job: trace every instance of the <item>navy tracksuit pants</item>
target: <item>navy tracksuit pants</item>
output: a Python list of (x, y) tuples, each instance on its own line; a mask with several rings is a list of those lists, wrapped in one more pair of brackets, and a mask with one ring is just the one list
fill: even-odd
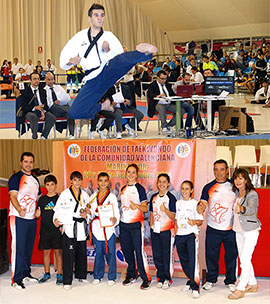
[(150, 274), (147, 271), (148, 265), (147, 261), (147, 257), (143, 249), (144, 245), (143, 233), (142, 229), (143, 229), (141, 222), (131, 223), (126, 223), (120, 222), (120, 240), (121, 248), (123, 252), (125, 259), (128, 265), (127, 272), (127, 276), (132, 278), (136, 278), (136, 268), (135, 257), (134, 252), (136, 256), (137, 265), (140, 275), (143, 280), (151, 280)]
[(100, 74), (96, 77), (87, 81), (80, 91), (78, 95), (74, 101), (70, 109), (69, 116), (74, 119), (94, 119), (95, 113), (101, 111), (101, 105), (97, 103), (103, 96), (111, 86), (112, 86), (130, 70), (136, 63), (150, 60), (152, 57), (152, 55), (146, 55), (143, 53), (136, 51), (131, 51), (120, 54), (111, 59), (104, 67)]
[(30, 267), (31, 263), (32, 253), (35, 239), (36, 231), (36, 219), (31, 220), (22, 218), (15, 216), (10, 216), (10, 226), (12, 238), (11, 251), (12, 251), (11, 260), (12, 279), (12, 283), (16, 282), (17, 283), (21, 283), (24, 278), (30, 275), (31, 271)]
[(151, 234), (152, 250), (154, 263), (157, 270), (157, 275), (158, 281), (164, 283), (165, 280), (171, 281), (172, 272), (173, 272), (172, 262), (173, 240), (172, 236), (171, 235), (171, 231), (169, 230), (158, 233), (153, 232), (153, 229), (151, 229)]
[(205, 243), (206, 253), (207, 276), (206, 277), (207, 282), (216, 283), (218, 278), (219, 270), (219, 266), (220, 250), (222, 243), (225, 251), (224, 261), (225, 259), (226, 273), (224, 282), (226, 285), (235, 283), (236, 279), (237, 263), (237, 258), (238, 254), (236, 240), (235, 232), (232, 230), (218, 230), (207, 226)]
[(193, 232), (192, 234), (184, 235), (177, 235), (175, 239), (175, 243), (176, 245), (177, 251), (181, 264), (183, 270), (189, 280), (188, 279), (187, 285), (190, 285), (191, 290), (198, 290), (199, 292), (200, 281), (198, 261), (198, 240)]

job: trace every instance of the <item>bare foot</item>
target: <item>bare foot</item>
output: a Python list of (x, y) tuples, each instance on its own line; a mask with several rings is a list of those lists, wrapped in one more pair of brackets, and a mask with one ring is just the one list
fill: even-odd
[(106, 54), (107, 53), (110, 51), (109, 43), (106, 41), (104, 41), (102, 45), (102, 48)]
[(263, 108), (270, 108), (270, 103), (268, 103), (264, 105)]
[(136, 46), (136, 50), (142, 53), (145, 53), (147, 55), (155, 53), (158, 51), (157, 47), (148, 43), (141, 43)]

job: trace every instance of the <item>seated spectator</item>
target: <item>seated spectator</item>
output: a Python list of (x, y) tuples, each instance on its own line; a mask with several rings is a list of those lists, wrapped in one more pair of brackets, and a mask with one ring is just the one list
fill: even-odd
[[(122, 136), (122, 117), (123, 113), (133, 113), (137, 120), (138, 125), (142, 119), (144, 116), (142, 112), (141, 112), (135, 108), (130, 106), (132, 104), (131, 100), (131, 96), (129, 88), (126, 84), (121, 83), (118, 81), (115, 85), (108, 90), (107, 95), (111, 102), (114, 108), (115, 121), (116, 127), (116, 138), (121, 140)], [(134, 136), (133, 130), (135, 130), (135, 120), (133, 117), (125, 126), (130, 136)]]
[(174, 74), (169, 66), (165, 66), (164, 69), (165, 73), (166, 71), (167, 77), (167, 82), (175, 82), (177, 79), (176, 75)]
[[(107, 138), (105, 134), (104, 135), (104, 130), (107, 130), (109, 133), (110, 127), (111, 127), (113, 122), (115, 119), (115, 115), (113, 111), (104, 110), (98, 111), (100, 112), (95, 113), (94, 119), (91, 120), (91, 126), (89, 139), (94, 139), (95, 130), (96, 131), (97, 131), (101, 139), (105, 139)], [(101, 116), (104, 116), (105, 118), (102, 125), (97, 129), (97, 126)], [(109, 97), (105, 95), (100, 102), (102, 103), (108, 100), (108, 102), (110, 102)]]
[(265, 104), (266, 108), (270, 106), (270, 86), (268, 82), (265, 78), (261, 78), (260, 83), (261, 81), (261, 88), (256, 92), (255, 96), (255, 100), (251, 101), (244, 97), (246, 103), (259, 104)]
[(265, 60), (263, 52), (261, 51), (259, 52), (258, 50), (258, 59), (256, 60), (255, 67), (256, 72), (255, 77), (255, 92), (257, 92), (260, 86), (260, 79), (263, 78), (267, 78), (267, 63)]
[(221, 71), (224, 71), (222, 72), (227, 73), (229, 69), (230, 70), (234, 70), (235, 69), (235, 65), (233, 63), (231, 59), (227, 54), (225, 57), (225, 61), (222, 67), (221, 66)]
[(168, 58), (167, 56), (166, 59), (162, 66), (162, 68), (163, 70), (165, 66), (169, 66), (170, 60), (169, 56)]
[(43, 70), (41, 66), (38, 66), (36, 70), (36, 72), (39, 76), (41, 81), (45, 80), (45, 76), (43, 72)]
[(15, 78), (15, 75), (19, 73), (19, 69), (24, 67), (23, 66), (22, 64), (18, 62), (18, 58), (15, 57), (13, 62), (15, 63), (12, 64), (12, 68), (11, 69), (14, 76)]
[(40, 67), (42, 72), (43, 70), (43, 66), (41, 65), (41, 61), (39, 60), (38, 59), (37, 64), (35, 68), (36, 72), (39, 67)]
[(242, 51), (241, 50), (240, 55), (237, 56), (236, 62), (242, 73), (245, 69), (246, 70), (248, 62), (247, 64), (246, 59), (245, 57), (244, 59), (244, 52)]
[(191, 69), (194, 67), (196, 67), (195, 63), (195, 59), (191, 59), (190, 62), (191, 63), (187, 66), (186, 71), (188, 73), (191, 75), (192, 75)]
[(51, 129), (55, 123), (56, 119), (54, 115), (48, 111), (49, 109), (47, 104), (46, 91), (40, 87), (40, 78), (38, 72), (33, 72), (30, 76), (30, 86), (27, 87), (21, 96), (21, 102), (24, 115), (23, 119), (27, 119), (30, 123), (30, 127), (32, 131), (32, 139), (37, 139), (38, 138), (37, 134), (38, 130), (38, 120), (45, 120), (45, 126), (42, 132), (41, 139), (46, 139)]
[(74, 139), (74, 129), (75, 123), (74, 119), (70, 118), (69, 115), (70, 106), (69, 105), (70, 97), (65, 91), (62, 87), (62, 86), (54, 84), (54, 75), (50, 72), (48, 72), (45, 77), (45, 81), (46, 85), (44, 88), (46, 92), (47, 99), (47, 103), (49, 110), (56, 118), (60, 117), (64, 117), (67, 119), (69, 131), (70, 133), (70, 139)]
[(191, 77), (191, 81), (196, 83), (198, 84), (202, 84), (204, 82), (204, 78), (202, 74), (199, 72), (197, 67), (192, 67), (191, 71), (192, 75)]
[(29, 75), (33, 72), (34, 72), (35, 68), (34, 64), (32, 63), (32, 59), (28, 59), (28, 62), (24, 67), (26, 74)]
[(57, 70), (56, 66), (51, 63), (51, 59), (47, 59), (47, 63), (44, 67), (44, 71), (48, 71), (53, 73), (54, 74), (55, 74)]
[(1, 70), (0, 75), (2, 75), (0, 76), (5, 75), (5, 70), (7, 69), (8, 65), (8, 61), (6, 58), (3, 62), (2, 67), (1, 65)]
[(176, 64), (176, 56), (174, 55), (173, 54), (172, 59), (169, 63), (168, 65), (171, 69), (172, 70), (173, 70)]
[[(174, 92), (172, 90), (170, 85), (166, 83), (167, 81), (167, 73), (161, 69), (157, 74), (157, 80), (152, 82), (149, 86), (147, 93), (149, 98), (148, 109), (148, 116), (153, 117), (156, 111), (158, 111), (161, 122), (162, 134), (164, 135), (172, 133), (173, 127), (176, 123), (176, 117), (175, 115), (176, 111), (176, 107), (175, 103), (161, 99), (157, 100), (153, 98), (158, 98), (168, 96), (175, 96)], [(173, 116), (169, 123), (167, 123), (166, 118), (166, 112), (169, 111), (173, 113)]]
[(219, 70), (216, 64), (212, 61), (210, 61), (208, 56), (205, 55), (201, 58), (203, 58), (203, 71), (208, 70), (206, 69), (210, 69), (212, 72), (214, 76), (218, 74), (217, 73)]
[(141, 87), (141, 82), (148, 82), (149, 80), (149, 75), (146, 68), (142, 65), (138, 65), (137, 70), (137, 72), (134, 77), (135, 81), (135, 92), (138, 97), (140, 97), (142, 96)]
[(29, 80), (29, 75), (27, 75), (25, 70), (24, 68), (20, 68), (19, 71), (18, 75), (17, 73), (15, 77), (15, 81), (24, 81)]
[(178, 60), (177, 58), (176, 63), (176, 64), (173, 70), (173, 72), (175, 75), (176, 79), (178, 79), (178, 78), (183, 71), (183, 67), (182, 60)]

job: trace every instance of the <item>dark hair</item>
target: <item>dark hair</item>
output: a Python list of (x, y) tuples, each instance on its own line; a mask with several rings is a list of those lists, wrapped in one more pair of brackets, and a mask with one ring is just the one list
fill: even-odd
[(235, 193), (237, 189), (238, 190), (234, 182), (237, 177), (241, 175), (247, 182), (246, 185), (246, 191), (249, 192), (250, 190), (254, 190), (254, 187), (252, 183), (251, 182), (248, 171), (247, 170), (242, 168), (239, 168), (234, 171), (231, 181), (232, 185), (232, 189)]
[(70, 176), (70, 180), (74, 180), (72, 179), (77, 178), (83, 180), (82, 174), (78, 171), (73, 171)]
[(182, 74), (183, 79), (185, 76), (191, 77), (192, 76), (188, 73), (186, 72)]
[(109, 180), (109, 176), (107, 172), (100, 172), (98, 175), (97, 179), (98, 181), (100, 177), (108, 177)]
[(56, 184), (57, 184), (57, 180), (55, 176), (51, 174), (49, 175), (47, 175), (44, 180), (44, 184), (51, 182), (55, 183)]
[(227, 170), (228, 167), (228, 165), (226, 161), (227, 160), (222, 159), (218, 159), (220, 160), (216, 160), (214, 163), (214, 167), (216, 164), (225, 164)]
[(32, 157), (34, 161), (34, 158), (35, 160), (33, 153), (29, 152), (23, 152), (21, 155), (20, 161), (22, 162), (25, 156), (28, 157)]
[(260, 78), (259, 81), (260, 84), (267, 83), (268, 85), (268, 82), (266, 78)]
[(103, 6), (101, 4), (93, 3), (93, 5), (89, 8), (88, 12), (88, 16), (90, 16), (91, 18), (93, 10), (103, 10), (105, 15), (105, 10)]
[(163, 71), (171, 72), (172, 71), (170, 67), (167, 65), (165, 65), (163, 69), (165, 70)]
[(208, 59), (210, 58), (206, 55), (203, 55), (202, 58)]
[(37, 75), (40, 77), (39, 73), (38, 73), (34, 71), (34, 73), (33, 71), (30, 75), (30, 80), (32, 80), (32, 75), (36, 74)]
[(192, 67), (191, 70), (196, 71), (198, 71), (198, 68), (196, 67)]
[(162, 75), (166, 75), (167, 76), (166, 72), (164, 70), (160, 70), (159, 72), (158, 70), (157, 77), (160, 77)]
[(134, 167), (136, 170), (137, 175), (138, 175), (139, 169), (138, 165), (134, 163), (130, 164), (129, 164), (126, 169), (126, 173), (127, 171), (130, 167)]
[(168, 174), (166, 173), (160, 173), (157, 178), (158, 181), (160, 177), (165, 177), (167, 180), (169, 184), (170, 182), (170, 178)]
[(189, 184), (189, 185), (192, 191), (194, 188), (193, 182), (189, 180), (186, 180), (182, 182), (181, 185), (181, 186), (185, 183)]

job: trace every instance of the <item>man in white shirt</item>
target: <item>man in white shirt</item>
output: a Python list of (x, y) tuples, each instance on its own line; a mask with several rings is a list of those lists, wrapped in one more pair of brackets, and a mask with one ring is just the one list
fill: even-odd
[(191, 80), (193, 82), (200, 84), (204, 82), (204, 78), (202, 74), (198, 71), (197, 67), (192, 67), (191, 72), (192, 73)]
[(187, 67), (186, 72), (190, 74), (191, 75), (192, 75), (192, 71), (191, 71), (193, 67), (196, 67), (195, 63), (195, 59), (191, 59), (190, 62), (190, 63)]
[(44, 71), (49, 71), (55, 74), (57, 70), (56, 66), (51, 63), (51, 59), (47, 59), (47, 65), (44, 66)]
[(99, 4), (93, 4), (88, 11), (88, 18), (91, 27), (81, 31), (71, 38), (61, 52), (60, 61), (60, 65), (62, 69), (67, 70), (80, 63), (86, 74), (84, 79), (86, 82), (71, 107), (70, 116), (75, 119), (85, 119), (94, 118), (94, 114), (102, 110), (106, 110), (110, 108), (109, 102), (104, 102), (101, 106), (98, 102), (109, 88), (123, 76), (138, 62), (146, 61), (152, 58), (152, 53), (156, 53), (157, 49), (154, 45), (143, 43), (136, 46), (136, 51), (123, 53), (122, 45), (119, 41), (111, 32), (103, 31), (102, 26), (104, 21), (105, 13), (104, 7)]
[(28, 59), (28, 62), (24, 67), (26, 74), (29, 75), (33, 72), (34, 72), (35, 68), (34, 64), (32, 63), (32, 59)]
[(12, 64), (12, 68), (11, 68), (13, 75), (15, 75), (19, 73), (19, 69), (24, 67), (23, 66), (21, 63), (18, 63), (18, 58), (14, 58), (14, 63)]
[(47, 99), (47, 103), (49, 108), (49, 111), (54, 114), (55, 117), (65, 117), (67, 120), (68, 125), (70, 134), (70, 139), (74, 139), (74, 129), (75, 123), (74, 119), (70, 118), (69, 113), (70, 108), (69, 104), (70, 98), (69, 94), (66, 93), (62, 86), (54, 84), (54, 75), (50, 72), (48, 72), (45, 77), (45, 81), (46, 85), (43, 90), (46, 90)]

